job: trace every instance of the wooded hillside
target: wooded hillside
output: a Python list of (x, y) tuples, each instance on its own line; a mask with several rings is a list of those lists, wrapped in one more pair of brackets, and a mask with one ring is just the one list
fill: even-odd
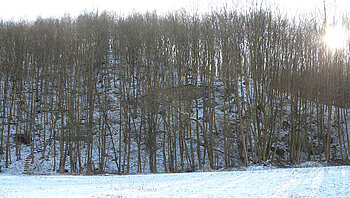
[[(38, 18), (35, 22), (0, 22), (0, 147), (1, 163), (4, 168), (19, 160), (46, 163), (50, 161), (53, 171), (89, 174), (114, 170), (119, 173), (142, 172), (167, 172), (190, 171), (207, 168), (215, 169), (266, 163), (284, 166), (310, 160), (348, 160), (350, 154), (349, 121), (350, 68), (349, 49), (332, 51), (323, 42), (325, 27), (321, 20), (306, 17), (302, 20), (292, 20), (267, 10), (253, 9), (246, 13), (225, 10), (203, 15), (190, 15), (184, 12), (177, 12), (162, 16), (152, 13), (122, 16), (106, 13), (86, 13), (75, 18), (69, 17), (45, 19)], [(344, 20), (344, 25), (349, 28), (349, 20)], [(23, 149), (30, 149), (28, 153), (23, 154)]]

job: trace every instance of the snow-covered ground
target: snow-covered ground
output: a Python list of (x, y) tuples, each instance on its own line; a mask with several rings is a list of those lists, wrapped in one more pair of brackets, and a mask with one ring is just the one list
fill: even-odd
[(243, 171), (221, 172), (206, 172), (167, 174), (129, 175), (81, 176), (51, 175), (53, 176), (33, 175), (0, 175), (0, 197), (112, 197), (279, 197), (346, 197), (350, 197), (350, 167), (344, 166), (337, 167), (298, 168), (282, 169), (265, 169), (257, 167)]

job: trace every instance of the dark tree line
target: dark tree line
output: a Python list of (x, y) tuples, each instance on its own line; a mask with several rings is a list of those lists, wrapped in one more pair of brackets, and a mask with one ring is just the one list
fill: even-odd
[(45, 19), (38, 18), (35, 22), (0, 22), (0, 138), (1, 158), (7, 168), (12, 161), (25, 158), (20, 150), (29, 145), (33, 164), (35, 160), (52, 161), (52, 169), (63, 173), (67, 168), (73, 173), (104, 171), (112, 166), (120, 173), (159, 171), (172, 172), (202, 169), (206, 167), (213, 169), (260, 163), (287, 164), (299, 163), (306, 160), (349, 160), (350, 144), (347, 120), (349, 104), (349, 50), (330, 50), (321, 40), (325, 30), (322, 22), (306, 18), (300, 21), (294, 21), (267, 10), (253, 9), (246, 13), (235, 11), (219, 11), (204, 15), (190, 15), (184, 12), (178, 12), (162, 16), (152, 13), (119, 16), (107, 13), (86, 13), (74, 18), (68, 17)]

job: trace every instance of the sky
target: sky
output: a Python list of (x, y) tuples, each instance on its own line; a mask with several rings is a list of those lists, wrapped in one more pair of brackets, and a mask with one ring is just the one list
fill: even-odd
[[(251, 5), (253, 1), (263, 1), (265, 5), (267, 4), (275, 8), (275, 6), (293, 16), (305, 12), (314, 12), (317, 10), (323, 9), (323, 0), (239, 0), (0, 0), (1, 4), (0, 9), (0, 19), (7, 20), (34, 20), (39, 16), (44, 18), (49, 17), (60, 17), (65, 14), (69, 14), (72, 16), (77, 16), (83, 11), (103, 10), (112, 11), (121, 14), (128, 14), (134, 11), (140, 12), (151, 11), (155, 10), (159, 13), (164, 13), (175, 10), (184, 9), (192, 13), (197, 12), (201, 13), (210, 11), (218, 7), (226, 6), (229, 8), (236, 8), (242, 6)], [(328, 6), (330, 12), (338, 13), (347, 9), (350, 10), (350, 0), (326, 0), (327, 8)]]

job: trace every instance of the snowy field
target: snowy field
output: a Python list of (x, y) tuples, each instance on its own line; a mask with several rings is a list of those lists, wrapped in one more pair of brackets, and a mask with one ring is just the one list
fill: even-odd
[(0, 197), (112, 197), (274, 197), (278, 198), (283, 197), (350, 197), (350, 167), (342, 166), (337, 167), (298, 168), (284, 169), (273, 169), (267, 170), (256, 168), (251, 168), (246, 171), (220, 172), (207, 172), (168, 174), (130, 175), (88, 176), (66, 176), (62, 175), (50, 176), (16, 175), (8, 175), (0, 174)]

